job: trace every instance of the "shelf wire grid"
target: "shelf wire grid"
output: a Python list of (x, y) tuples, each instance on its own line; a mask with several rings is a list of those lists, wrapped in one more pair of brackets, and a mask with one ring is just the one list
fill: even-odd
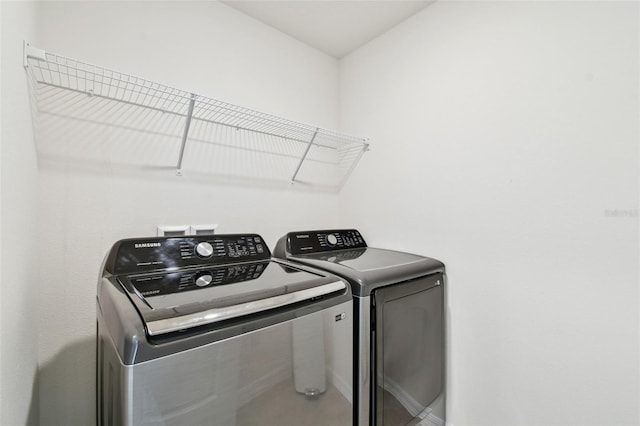
[[(305, 179), (304, 172), (310, 169), (309, 181), (318, 180), (337, 186), (341, 186), (369, 146), (366, 139), (334, 132), (210, 98), (127, 74), (47, 52), (43, 58), (29, 56), (27, 70), (31, 77), (37, 111), (59, 117), (76, 118), (88, 123), (104, 124), (122, 130), (173, 141), (172, 151), (179, 155), (179, 138), (188, 133), (186, 157), (193, 161), (195, 156), (189, 154), (191, 143), (206, 144), (220, 149), (234, 149), (261, 155), (282, 157), (279, 161), (266, 160), (265, 164), (273, 165), (269, 177), (291, 178), (284, 170), (294, 170), (299, 161), (304, 161), (299, 181)], [(242, 158), (237, 158), (230, 165), (243, 170)], [(213, 165), (196, 156), (204, 168), (211, 170)], [(219, 155), (215, 150), (203, 150), (209, 155)], [(190, 129), (184, 132), (185, 121), (191, 122)], [(219, 131), (220, 126), (235, 131)], [(251, 162), (260, 163), (259, 159), (253, 158)], [(263, 166), (255, 170), (266, 170)], [(189, 103), (193, 102), (192, 113)]]

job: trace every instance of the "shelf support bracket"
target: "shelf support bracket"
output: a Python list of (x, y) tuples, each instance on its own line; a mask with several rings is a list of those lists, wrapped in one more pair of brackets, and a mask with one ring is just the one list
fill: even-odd
[(366, 152), (370, 150), (369, 147), (369, 143), (365, 140), (363, 143), (363, 147), (362, 149), (357, 156), (357, 157), (352, 163), (339, 185), (339, 188), (342, 188), (350, 176), (364, 154)]
[(189, 103), (188, 111), (186, 119), (185, 126), (182, 139), (182, 143), (176, 168), (177, 168), (176, 173), (177, 176), (182, 176), (182, 163), (185, 149), (191, 121), (196, 98), (196, 94), (192, 93)]
[(33, 58), (42, 61), (46, 61), (46, 53), (44, 50), (33, 47), (25, 40), (23, 40), (23, 66), (25, 69), (28, 68), (28, 58)]
[(311, 147), (320, 129), (316, 127), (316, 129), (308, 144), (304, 153), (301, 158), (293, 175), (291, 179), (291, 184), (293, 184), (298, 173), (305, 159), (308, 154)]

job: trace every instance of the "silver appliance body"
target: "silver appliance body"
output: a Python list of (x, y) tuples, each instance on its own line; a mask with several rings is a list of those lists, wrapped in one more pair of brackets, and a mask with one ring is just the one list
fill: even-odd
[(354, 304), (354, 417), (358, 426), (394, 426), (401, 425), (444, 426), (446, 418), (445, 407), (445, 284), (445, 268), (443, 263), (434, 259), (407, 253), (368, 247), (358, 230), (292, 231), (279, 240), (274, 251), (274, 257), (327, 271), (348, 280), (352, 288)]
[(352, 299), (348, 283), (329, 273), (274, 260), (260, 236), (253, 234), (133, 239), (118, 241), (105, 259), (97, 290), (97, 375), (98, 397), (97, 424), (102, 426), (175, 425), (328, 425), (352, 426), (353, 422), (352, 391), (353, 316)]

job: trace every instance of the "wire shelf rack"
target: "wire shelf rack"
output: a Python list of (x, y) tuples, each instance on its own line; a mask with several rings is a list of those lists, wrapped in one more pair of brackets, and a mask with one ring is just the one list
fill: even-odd
[[(76, 145), (65, 145), (77, 154), (89, 150), (80, 131), (70, 137), (68, 122), (80, 122), (87, 126), (107, 126), (108, 132), (101, 131), (101, 138), (116, 140), (111, 147), (102, 146), (97, 150), (111, 159), (118, 156), (118, 145), (123, 145), (121, 155), (125, 161), (145, 163), (150, 160), (160, 166), (173, 162), (177, 174), (182, 176), (183, 170), (205, 171), (219, 175), (284, 180), (341, 189), (362, 156), (369, 148), (368, 140), (305, 124), (217, 100), (127, 74), (37, 49), (24, 43), (24, 65), (30, 78), (33, 101), (42, 129), (37, 129), (38, 134), (46, 134), (52, 145), (61, 139), (70, 140), (76, 139)], [(138, 154), (130, 152), (136, 144), (141, 144)], [(65, 127), (64, 137), (59, 131)]]

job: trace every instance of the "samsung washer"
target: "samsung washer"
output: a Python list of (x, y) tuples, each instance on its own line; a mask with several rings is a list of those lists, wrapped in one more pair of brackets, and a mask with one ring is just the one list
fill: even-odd
[(275, 257), (328, 271), (350, 281), (354, 301), (354, 407), (354, 415), (358, 426), (436, 425), (445, 426), (445, 360), (444, 356), (445, 270), (444, 264), (437, 260), (404, 252), (368, 247), (363, 237), (356, 229), (292, 232), (288, 233), (279, 240), (274, 251)]
[(97, 346), (98, 425), (138, 426), (143, 425), (303, 425), (351, 426), (353, 422), (352, 395), (352, 299), (348, 283), (332, 274), (271, 259), (271, 253), (261, 237), (255, 234), (129, 239), (116, 242), (106, 258), (98, 281), (97, 306), (98, 341)]

